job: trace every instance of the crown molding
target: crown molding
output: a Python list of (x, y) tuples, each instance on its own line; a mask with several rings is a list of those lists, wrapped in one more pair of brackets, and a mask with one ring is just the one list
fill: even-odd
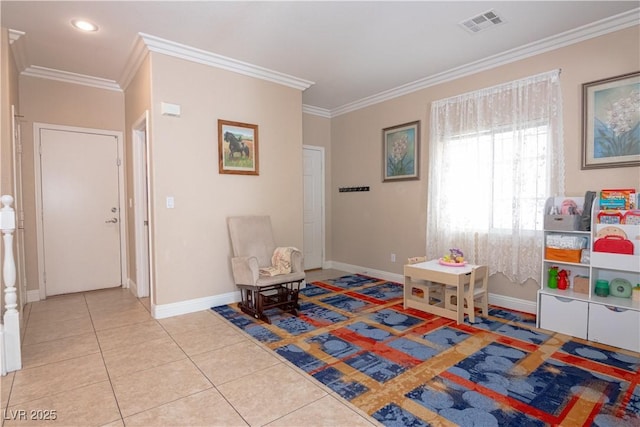
[(22, 75), (59, 81), (69, 83), (116, 91), (122, 91), (118, 83), (113, 80), (106, 79), (80, 74), (37, 66), (29, 66), (21, 73)]
[(26, 33), (21, 31), (12, 29), (8, 29), (9, 40), (10, 44), (17, 40), (21, 37), (25, 35)]
[(142, 37), (138, 37), (135, 43), (132, 51), (126, 63), (122, 74), (118, 82), (121, 88), (125, 90), (131, 82), (148, 53), (147, 47)]
[(354, 111), (389, 100), (433, 86), (530, 57), (613, 32), (625, 29), (640, 24), (640, 7), (630, 11), (605, 19), (550, 37), (495, 55), (412, 82), (379, 93), (339, 107), (329, 110), (331, 118)]
[(331, 118), (331, 111), (327, 109), (303, 104), (302, 109), (303, 113), (319, 116), (325, 118)]
[(13, 53), (14, 61), (19, 73), (26, 69), (28, 64), (27, 54), (23, 36), (24, 37), (26, 33), (21, 31), (12, 29), (8, 29), (8, 32), (10, 47)]
[(151, 51), (202, 64), (269, 81), (290, 87), (300, 90), (305, 90), (315, 83), (314, 82), (306, 80), (258, 66), (206, 51), (163, 39), (143, 33), (138, 33), (150, 51)]

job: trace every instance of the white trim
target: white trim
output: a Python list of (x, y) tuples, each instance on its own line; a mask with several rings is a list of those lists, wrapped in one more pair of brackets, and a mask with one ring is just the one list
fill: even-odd
[(182, 59), (202, 64), (269, 81), (301, 90), (309, 88), (314, 82), (251, 64), (213, 53), (143, 33), (138, 34), (144, 41), (150, 51), (160, 53)]
[(304, 104), (303, 103), (302, 109), (303, 113), (319, 116), (325, 118), (330, 118), (332, 117), (331, 110), (327, 109)]
[(400, 274), (392, 273), (380, 270), (372, 269), (365, 267), (349, 264), (333, 261), (329, 261), (330, 268), (345, 271), (352, 274), (362, 274), (377, 278), (384, 280), (393, 281), (399, 283), (404, 283), (404, 276)]
[(131, 82), (149, 52), (144, 42), (141, 37), (138, 37), (136, 41), (133, 49), (125, 65), (125, 67), (119, 80), (118, 81), (122, 90), (125, 90)]
[(537, 305), (536, 301), (532, 301), (520, 299), (502, 295), (489, 293), (489, 297), (488, 299), (490, 304), (505, 308), (533, 314), (537, 314)]
[(130, 278), (128, 278), (127, 281), (127, 286), (123, 286), (123, 288), (129, 288), (131, 293), (137, 298), (139, 298), (139, 297), (137, 293), (137, 286), (135, 282)]
[(27, 293), (26, 297), (27, 303), (36, 302), (41, 300), (40, 295), (40, 290), (28, 290)]
[(325, 165), (326, 160), (325, 153), (325, 148), (320, 146), (304, 145), (303, 143), (303, 150), (319, 151), (321, 155), (321, 209), (320, 217), (321, 225), (321, 239), (322, 245), (321, 266), (325, 264), (326, 248), (326, 197), (326, 191), (325, 184), (326, 186)]
[(9, 42), (12, 44), (21, 37), (25, 35), (26, 34), (25, 32), (13, 29), (8, 29)]
[[(325, 269), (335, 269), (344, 271), (353, 274), (363, 274), (384, 280), (393, 281), (399, 283), (404, 283), (404, 276), (400, 274), (392, 273), (349, 264), (333, 261), (328, 261), (326, 265)], [(537, 309), (537, 305), (536, 301), (532, 301), (520, 299), (502, 295), (489, 293), (489, 303), (501, 307), (528, 313), (536, 314)]]
[(158, 305), (152, 305), (151, 310), (152, 316), (156, 319), (160, 319), (209, 309), (212, 307), (234, 303), (240, 301), (241, 297), (239, 290), (219, 295), (188, 300), (174, 303)]
[[(133, 223), (135, 242), (136, 281), (139, 285), (134, 293), (139, 297), (150, 297), (151, 287), (150, 254), (150, 241), (148, 233), (150, 229), (150, 215), (148, 179), (149, 160), (148, 151), (149, 137), (149, 113), (147, 109), (144, 114), (132, 125), (132, 154), (133, 176), (133, 202), (134, 214)], [(148, 226), (143, 225), (146, 219)]]
[[(563, 47), (637, 25), (640, 8), (635, 9), (513, 49), (492, 56), (393, 88), (332, 109), (303, 105), (303, 112), (327, 118), (332, 118), (433, 86)], [(127, 87), (148, 52), (152, 51), (269, 81), (302, 90), (309, 88), (314, 82), (289, 75), (181, 44), (139, 32), (139, 38), (134, 47), (118, 84), (116, 81), (42, 67), (26, 65), (26, 55), (21, 47), (22, 43), (12, 43), (14, 58), (19, 69), (24, 69), (23, 75), (50, 79), (119, 91)], [(15, 42), (20, 36), (16, 30), (10, 30), (10, 36)]]
[(35, 189), (36, 236), (38, 261), (37, 266), (37, 274), (39, 286), (39, 294), (40, 300), (46, 300), (46, 289), (44, 279), (44, 257), (43, 234), (42, 195), (42, 187), (40, 145), (40, 130), (47, 129), (70, 132), (80, 132), (114, 136), (117, 141), (117, 150), (120, 163), (118, 170), (118, 179), (120, 211), (120, 263), (121, 267), (120, 282), (123, 286), (128, 278), (128, 267), (126, 229), (127, 215), (125, 189), (123, 134), (118, 131), (50, 124), (33, 122), (33, 141)]
[(121, 92), (122, 90), (118, 84), (118, 83), (113, 80), (96, 77), (80, 74), (54, 69), (38, 66), (28, 66), (20, 75), (53, 80), (103, 89), (117, 91)]
[(28, 57), (26, 48), (25, 44), (26, 44), (25, 38), (21, 38), (27, 33), (21, 31), (12, 29), (8, 29), (9, 39), (10, 45), (18, 72), (21, 72), (28, 67)]
[(14, 207), (16, 215), (15, 244), (17, 275), (17, 281), (19, 301), (18, 310), (21, 316), (23, 315), (23, 308), (26, 303), (27, 298), (26, 294), (27, 290), (26, 269), (25, 240), (24, 213), (23, 180), (23, 148), (21, 132), (18, 116), (15, 105), (11, 104), (11, 111), (12, 158)]
[[(458, 67), (393, 88), (329, 110), (329, 118), (335, 117), (408, 94), (456, 79), (534, 56), (616, 31), (622, 30), (638, 24), (638, 16), (640, 12), (640, 7), (618, 15), (598, 21), (513, 49)], [(305, 112), (326, 117), (322, 109), (318, 109), (321, 115), (314, 112), (317, 107), (308, 106)]]

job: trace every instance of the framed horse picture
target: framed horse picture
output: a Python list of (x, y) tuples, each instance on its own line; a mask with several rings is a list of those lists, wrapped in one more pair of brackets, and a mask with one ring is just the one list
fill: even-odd
[(222, 120), (218, 119), (218, 142), (219, 174), (225, 174), (259, 175), (259, 162), (258, 125)]

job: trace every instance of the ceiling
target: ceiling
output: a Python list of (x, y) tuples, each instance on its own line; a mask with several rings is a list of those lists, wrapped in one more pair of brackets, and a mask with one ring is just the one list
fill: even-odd
[[(442, 79), (493, 66), (610, 31), (638, 24), (640, 17), (640, 1), (377, 1), (373, 2), (311, 1), (269, 2), (217, 1), (15, 1), (1, 0), (2, 27), (24, 33), (13, 46), (20, 45), (19, 64), (20, 70), (39, 69), (72, 73), (105, 80), (119, 87), (141, 33), (294, 77), (311, 84), (303, 93), (303, 105), (330, 114), (350, 108)], [(461, 26), (461, 22), (490, 10), (496, 11), (505, 23), (472, 34)], [(73, 18), (85, 18), (100, 26), (97, 33), (82, 33), (70, 26)]]

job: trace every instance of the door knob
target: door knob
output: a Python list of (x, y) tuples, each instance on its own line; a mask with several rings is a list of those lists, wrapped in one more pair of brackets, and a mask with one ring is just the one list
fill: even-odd
[(111, 218), (111, 219), (105, 221), (105, 223), (117, 223), (118, 221), (118, 219), (114, 217), (115, 218)]

